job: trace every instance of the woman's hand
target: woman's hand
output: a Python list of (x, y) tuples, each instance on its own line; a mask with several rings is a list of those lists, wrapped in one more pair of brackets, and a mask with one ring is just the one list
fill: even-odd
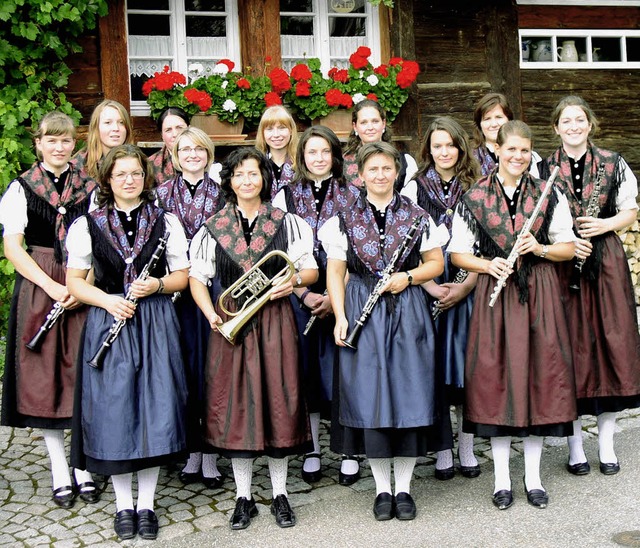
[(465, 284), (451, 283), (446, 283), (441, 286), (448, 290), (447, 295), (439, 300), (436, 306), (441, 309), (446, 310), (454, 306), (464, 299), (470, 292), (473, 287), (469, 287)]
[(137, 279), (131, 284), (130, 288), (132, 296), (138, 299), (146, 297), (157, 292), (160, 286), (160, 282), (158, 278), (153, 277), (149, 277), (143, 281)]
[(345, 347), (344, 340), (347, 336), (349, 326), (346, 317), (341, 316), (340, 318), (336, 317), (336, 323), (334, 329), (334, 334), (335, 344), (341, 347)]
[(75, 298), (74, 296), (70, 295), (65, 299), (60, 301), (59, 301), (63, 307), (67, 310), (72, 310), (79, 307), (82, 303)]
[(322, 319), (333, 312), (329, 296), (316, 293), (308, 293), (303, 302), (311, 311), (312, 315), (320, 317)]
[(208, 319), (211, 329), (215, 331), (218, 331), (218, 326), (222, 325), (223, 323), (222, 318), (214, 311), (209, 315)]
[(390, 278), (386, 284), (380, 289), (379, 293), (382, 294), (386, 292), (390, 292), (392, 294), (397, 294), (403, 291), (409, 286), (409, 282), (407, 274), (403, 272), (395, 272)]
[(293, 291), (293, 278), (282, 282), (282, 278), (274, 280), (273, 288), (273, 292), (271, 295), (270, 300), (274, 300), (285, 297), (289, 296)]
[(534, 236), (529, 232), (528, 232), (521, 237), (517, 248), (520, 255), (524, 255), (528, 253), (532, 253), (535, 255), (539, 255), (543, 252), (542, 245), (538, 243)]
[(422, 285), (424, 286), (429, 295), (438, 301), (440, 301), (446, 297), (449, 293), (449, 289), (446, 284), (438, 284), (432, 281)]
[(508, 276), (514, 271), (509, 265), (507, 259), (499, 257), (495, 257), (490, 261), (488, 261), (485, 272), (498, 279), (502, 278), (504, 276)]
[(575, 257), (580, 260), (586, 260), (591, 254), (593, 250), (592, 244), (588, 241), (580, 239), (577, 239), (575, 243)]
[(608, 219), (604, 219), (591, 217), (578, 217), (576, 220), (578, 224), (578, 233), (583, 238), (592, 238), (592, 237), (604, 234), (612, 230)]
[(52, 300), (57, 301), (63, 303), (70, 298), (72, 298), (66, 286), (58, 283), (53, 280), (54, 279), (49, 279), (48, 283), (42, 287), (42, 288)]
[(136, 305), (120, 296), (114, 295), (107, 295), (103, 308), (112, 315), (118, 321), (129, 319), (134, 316)]

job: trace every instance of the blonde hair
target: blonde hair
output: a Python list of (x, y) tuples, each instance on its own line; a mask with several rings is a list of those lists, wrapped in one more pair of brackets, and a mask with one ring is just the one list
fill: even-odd
[(205, 168), (206, 173), (214, 160), (214, 144), (205, 132), (198, 128), (192, 127), (188, 127), (181, 132), (177, 137), (171, 150), (172, 156), (172, 162), (176, 170), (182, 172), (183, 170), (179, 160), (178, 152), (180, 143), (183, 138), (187, 137), (193, 141), (196, 146), (201, 146), (207, 150), (207, 162)]
[[(75, 141), (76, 137), (76, 127), (74, 121), (67, 115), (58, 111), (52, 111), (44, 116), (40, 122), (37, 132), (34, 135), (34, 140), (36, 139), (40, 140), (45, 136), (59, 136), (70, 135)], [(39, 160), (42, 160), (42, 153), (36, 148), (36, 153)]]
[(264, 130), (277, 124), (282, 124), (290, 130), (291, 136), (290, 140), (286, 148), (286, 154), (292, 163), (294, 171), (296, 167), (296, 154), (298, 142), (298, 136), (296, 124), (292, 116), (286, 108), (280, 105), (274, 105), (266, 109), (261, 117), (257, 132), (255, 147), (261, 152), (266, 155), (269, 151), (264, 138)]
[(124, 144), (132, 144), (133, 138), (132, 124), (129, 114), (122, 104), (113, 100), (106, 99), (96, 106), (91, 116), (88, 129), (87, 146), (87, 157), (85, 167), (90, 176), (97, 179), (98, 175), (98, 164), (103, 156), (103, 150), (99, 132), (100, 116), (105, 109), (110, 107), (117, 110), (125, 123), (126, 132), (126, 136)]

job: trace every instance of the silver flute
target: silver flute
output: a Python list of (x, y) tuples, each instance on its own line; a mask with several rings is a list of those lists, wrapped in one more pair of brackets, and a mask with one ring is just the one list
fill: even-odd
[[(308, 321), (304, 329), (303, 334), (305, 337), (309, 333), (318, 317), (317, 315), (311, 315), (311, 317)], [(325, 296), (328, 294), (326, 289), (322, 295)]]

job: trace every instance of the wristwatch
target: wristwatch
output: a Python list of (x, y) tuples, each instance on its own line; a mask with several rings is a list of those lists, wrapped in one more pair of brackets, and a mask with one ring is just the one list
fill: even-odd
[(413, 285), (413, 278), (412, 274), (408, 271), (405, 272), (408, 278), (408, 281), (409, 285)]
[(302, 281), (303, 281), (301, 276), (300, 273), (296, 273), (295, 284), (296, 287), (300, 287), (302, 285)]
[(545, 258), (548, 252), (548, 246), (543, 244), (541, 254), (540, 253), (539, 258)]

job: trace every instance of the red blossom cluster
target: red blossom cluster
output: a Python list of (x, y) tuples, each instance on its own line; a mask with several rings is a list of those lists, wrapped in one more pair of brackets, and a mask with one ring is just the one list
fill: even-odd
[(282, 101), (278, 93), (272, 91), (265, 94), (264, 99), (267, 108), (268, 107), (282, 104)]
[(281, 68), (277, 67), (270, 71), (268, 75), (271, 81), (272, 85), (272, 90), (277, 94), (283, 93), (291, 88), (291, 84), (289, 76), (285, 70)]
[(347, 83), (349, 81), (348, 70), (344, 69), (339, 69), (333, 66), (328, 72), (328, 76), (337, 82), (343, 83)]
[(349, 60), (352, 67), (358, 70), (361, 70), (365, 68), (370, 64), (368, 59), (371, 54), (371, 49), (365, 46), (361, 46), (350, 56)]
[(291, 78), (298, 82), (302, 81), (307, 82), (312, 79), (312, 73), (308, 66), (304, 64), (297, 64), (292, 68), (291, 73)]
[(251, 87), (251, 83), (245, 78), (239, 78), (236, 83), (237, 87), (243, 89), (250, 89)]
[(186, 78), (182, 73), (170, 71), (170, 66), (165, 65), (162, 72), (155, 72), (153, 77), (148, 80), (143, 84), (142, 91), (145, 96), (148, 96), (153, 90), (164, 91), (172, 89), (176, 85), (186, 85)]
[(419, 72), (419, 66), (417, 62), (404, 60), (401, 65), (402, 68), (396, 77), (396, 82), (399, 87), (403, 89), (408, 88), (416, 79)]
[(309, 97), (311, 94), (311, 86), (309, 82), (305, 81), (300, 81), (296, 83), (295, 92), (296, 96), (301, 97)]
[(229, 72), (232, 72), (235, 66), (235, 63), (232, 61), (228, 59), (222, 59), (216, 64), (223, 64), (227, 66)]
[(339, 107), (350, 108), (353, 106), (353, 102), (352, 98), (348, 93), (344, 93), (336, 88), (328, 90), (325, 94), (325, 98), (327, 103), (330, 107)]
[(374, 73), (386, 78), (387, 76), (388, 78), (388, 66), (383, 64), (379, 66), (374, 69)]
[(184, 97), (191, 103), (196, 105), (203, 112), (205, 112), (211, 108), (212, 104), (212, 98), (207, 92), (198, 90), (193, 88), (191, 88), (184, 91)]

